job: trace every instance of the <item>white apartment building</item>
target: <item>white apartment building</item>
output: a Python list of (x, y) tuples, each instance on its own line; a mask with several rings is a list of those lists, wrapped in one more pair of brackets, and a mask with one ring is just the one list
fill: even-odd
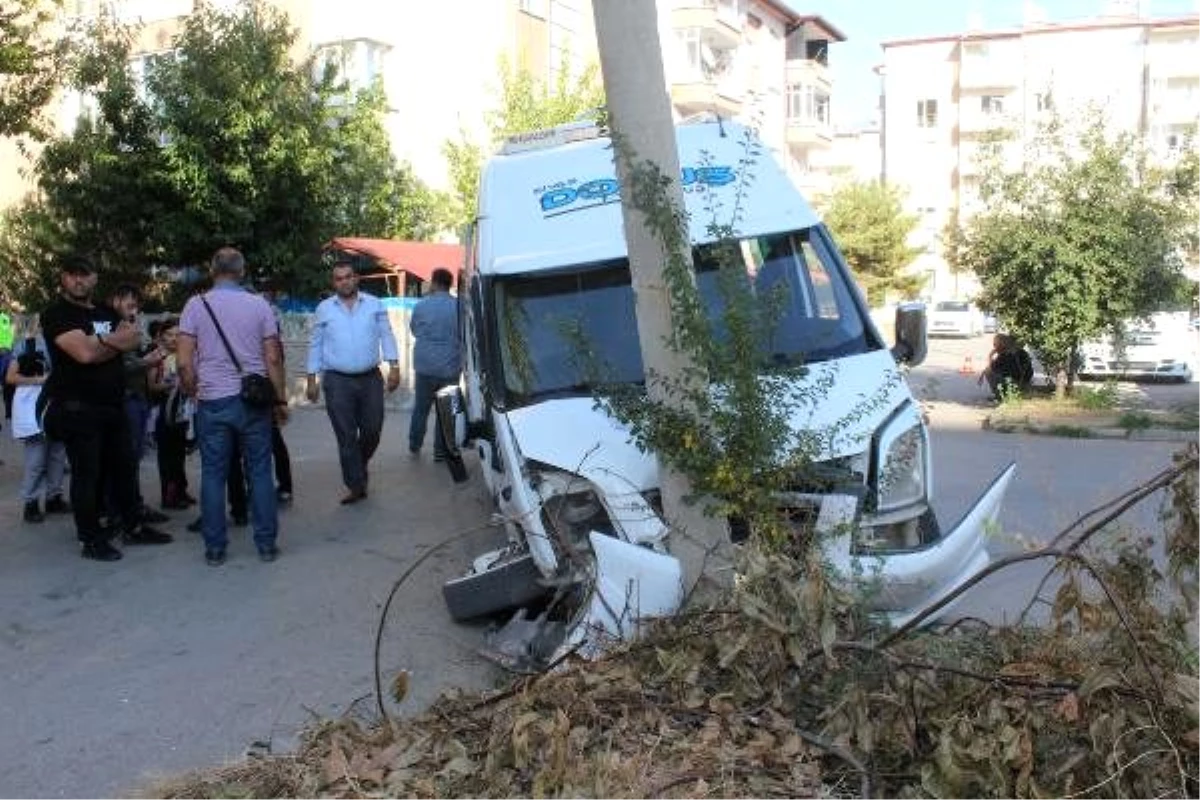
[[(565, 62), (575, 75), (589, 64), (598, 64), (591, 0), (440, 0), (434, 3), (381, 3), (376, 0), (270, 0), (285, 12), (298, 31), (297, 57), (312, 53), (337, 62), (356, 87), (381, 80), (390, 105), (387, 125), (396, 156), (411, 164), (418, 177), (436, 189), (450, 187), (442, 146), (465, 132), (474, 142), (487, 146), (487, 114), (497, 107), (500, 86), (496, 63), (502, 55), (550, 81)], [(670, 96), (677, 120), (706, 111), (752, 124), (782, 157), (801, 187), (817, 195), (829, 187), (821, 157), (836, 141), (831, 120), (830, 46), (846, 38), (822, 17), (798, 14), (778, 0), (658, 0), (659, 32)], [(64, 7), (67, 21), (107, 13), (135, 27), (133, 71), (169, 49), (185, 18), (203, 5), (226, 9), (237, 6), (242, 0), (68, 0)], [(89, 100), (68, 92), (56, 108), (61, 129), (68, 131)], [(9, 179), (0, 206), (15, 201), (30, 185)]]
[(757, 126), (764, 142), (778, 152), (801, 188), (810, 192), (826, 186), (817, 164), (818, 154), (832, 146), (833, 132), (830, 115), (832, 84), (829, 69), (830, 46), (846, 38), (820, 16), (800, 15), (776, 0), (659, 0), (659, 30), (670, 97), (678, 119), (708, 111)]
[(1118, 14), (1070, 24), (1051, 24), (1031, 20), (1019, 29), (967, 32), (959, 35), (884, 42), (883, 171), (886, 180), (906, 189), (910, 209), (922, 217), (913, 245), (924, 250), (912, 269), (927, 276), (926, 294), (935, 298), (972, 296), (978, 288), (969, 276), (952, 276), (941, 253), (941, 233), (954, 211), (965, 219), (978, 210), (980, 140), (986, 132), (1004, 129), (1017, 134), (1006, 147), (1009, 159), (1019, 159), (1025, 141), (1052, 109), (1065, 119), (1077, 118), (1088, 107), (1100, 108), (1112, 129), (1137, 133), (1162, 159), (1176, 158), (1183, 147), (1196, 148), (1195, 130), (1200, 120), (1200, 16), (1152, 19)]

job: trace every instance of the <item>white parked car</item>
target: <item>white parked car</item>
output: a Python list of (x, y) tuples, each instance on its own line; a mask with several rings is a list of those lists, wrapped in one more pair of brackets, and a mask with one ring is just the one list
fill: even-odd
[(1157, 379), (1187, 382), (1192, 380), (1197, 353), (1197, 333), (1191, 326), (1187, 312), (1161, 312), (1144, 319), (1127, 320), (1123, 344), (1111, 338), (1085, 343), (1081, 349), (1082, 361), (1079, 376), (1085, 379), (1097, 379), (1111, 377), (1138, 379)]
[(929, 336), (945, 336), (974, 337), (983, 333), (985, 329), (985, 314), (973, 304), (965, 300), (945, 300), (936, 303), (929, 315), (928, 332)]

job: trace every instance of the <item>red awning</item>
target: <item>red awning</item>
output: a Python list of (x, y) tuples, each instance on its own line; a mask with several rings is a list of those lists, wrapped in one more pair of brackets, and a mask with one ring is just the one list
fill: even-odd
[(434, 269), (442, 267), (457, 275), (463, 263), (464, 248), (460, 245), (436, 243), (348, 237), (341, 237), (331, 240), (325, 249), (369, 256), (377, 260), (383, 266), (408, 273), (424, 281), (429, 280)]

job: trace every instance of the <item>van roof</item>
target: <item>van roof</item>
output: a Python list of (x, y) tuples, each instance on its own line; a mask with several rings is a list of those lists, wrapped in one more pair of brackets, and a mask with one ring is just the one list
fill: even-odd
[[(558, 143), (549, 132), (524, 136), (527, 144), (493, 156), (483, 172), (479, 196), (479, 270), (490, 273), (515, 273), (625, 257), (626, 247), (611, 140), (584, 131), (586, 124), (571, 125), (566, 142)], [(739, 236), (756, 235), (810, 227), (820, 221), (772, 153), (749, 128), (727, 121), (684, 123), (676, 126), (683, 187), (691, 240), (696, 244), (716, 239), (711, 226), (732, 225)]]

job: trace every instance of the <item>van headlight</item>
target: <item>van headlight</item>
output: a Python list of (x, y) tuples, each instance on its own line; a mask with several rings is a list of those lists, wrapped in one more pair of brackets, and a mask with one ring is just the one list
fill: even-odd
[(876, 440), (875, 474), (873, 483), (875, 490), (875, 513), (882, 514), (924, 503), (928, 495), (928, 456), (929, 452), (926, 429), (914, 407), (909, 405), (881, 429)]

